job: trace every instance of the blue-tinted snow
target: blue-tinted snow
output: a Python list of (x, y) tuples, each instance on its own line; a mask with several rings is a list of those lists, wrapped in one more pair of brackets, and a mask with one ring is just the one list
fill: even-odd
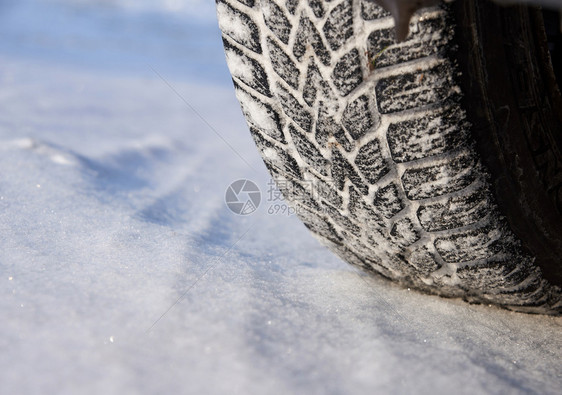
[[(0, 233), (0, 393), (114, 394), (155, 393), (255, 394), (490, 393), (559, 393), (561, 386), (561, 319), (526, 315), (419, 294), (359, 273), (320, 246), (294, 216), (268, 215), (268, 177), (241, 116), (225, 66), (211, 1), (58, 1), (0, 0)], [(261, 209), (246, 218), (233, 215), (224, 204), (224, 193), (230, 182), (240, 178), (253, 179), (264, 192)]]

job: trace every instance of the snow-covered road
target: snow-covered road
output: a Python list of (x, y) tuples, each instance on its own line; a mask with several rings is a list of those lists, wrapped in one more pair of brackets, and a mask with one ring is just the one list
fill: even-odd
[[(278, 201), (271, 200), (269, 178), (244, 123), (232, 89), (210, 0), (111, 1), (1, 0), (0, 5), (0, 359), (0, 394), (145, 394), (168, 393), (215, 394), (531, 393), (558, 394), (562, 385), (562, 320), (556, 318), (521, 314), (420, 294), (358, 272), (318, 244), (294, 216), (267, 213)], [(235, 216), (224, 204), (224, 192), (232, 181), (245, 178), (255, 181), (263, 193), (259, 210), (248, 216)]]

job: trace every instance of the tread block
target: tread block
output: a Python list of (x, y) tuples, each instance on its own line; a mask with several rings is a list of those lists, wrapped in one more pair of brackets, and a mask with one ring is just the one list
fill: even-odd
[(292, 27), (292, 26), (282, 9), (272, 0), (261, 0), (261, 6), (266, 26), (272, 31), (277, 38), (285, 44), (288, 44)]
[(519, 269), (516, 265), (515, 261), (511, 260), (507, 261), (502, 260), (498, 261), (490, 261), (484, 264), (467, 266), (457, 269), (457, 276), (462, 280), (465, 287), (482, 292), (482, 290), (489, 290), (507, 288), (516, 286), (533, 274), (533, 269), (530, 261), (528, 258), (521, 261)]
[(371, 109), (373, 106), (368, 95), (362, 95), (348, 104), (345, 109), (342, 116), (342, 123), (351, 136), (356, 140), (366, 134), (374, 125), (373, 116)]
[[(528, 286), (518, 290), (517, 293), (506, 293), (498, 292), (494, 293), (482, 294), (482, 297), (504, 306), (515, 307), (515, 311), (522, 307), (522, 312), (529, 312), (528, 307), (533, 308), (534, 312), (540, 311), (544, 312), (549, 311), (552, 313), (557, 310), (555, 314), (559, 315), (562, 313), (562, 309), (559, 305), (553, 309), (552, 306), (557, 304), (553, 299), (549, 301), (551, 293), (547, 291), (549, 284), (545, 286), (545, 282), (535, 278), (534, 281)], [(554, 297), (558, 299), (559, 295)], [(534, 308), (540, 308), (535, 311)]]
[(354, 162), (359, 170), (367, 180), (369, 183), (374, 184), (390, 171), (390, 169), (386, 160), (382, 155), (379, 141), (375, 139), (364, 145), (359, 151)]
[(344, 191), (345, 180), (350, 180), (365, 196), (368, 192), (368, 187), (363, 182), (361, 178), (352, 165), (348, 161), (339, 151), (337, 148), (332, 148), (332, 179), (334, 180), (337, 187), (340, 191)]
[(362, 196), (360, 191), (352, 185), (349, 189), (349, 212), (351, 217), (357, 222), (364, 225), (363, 228), (365, 231), (369, 232), (375, 229), (381, 229), (385, 227), (385, 224), (379, 213), (373, 210), (367, 205)]
[(304, 85), (303, 92), (303, 98), (308, 105), (312, 107), (316, 101), (318, 96), (328, 99), (333, 99), (334, 96), (329, 85), (323, 78), (312, 57), (307, 69), (306, 81)]
[(353, 15), (352, 0), (344, 0), (331, 11), (323, 27), (323, 32), (330, 47), (333, 51), (337, 50), (347, 42), (353, 35)]
[(390, 124), (387, 133), (387, 138), (393, 160), (400, 163), (441, 154), (458, 148), (467, 144), (469, 127), (467, 123), (463, 111), (451, 107), (450, 107), (409, 120)]
[(328, 66), (331, 62), (331, 57), (320, 35), (309, 18), (303, 16), (300, 20), (295, 37), (293, 49), (293, 54), (300, 62), (307, 51), (307, 46), (310, 44), (316, 55), (324, 65)]
[(384, 217), (388, 219), (393, 217), (405, 208), (405, 204), (400, 197), (398, 184), (391, 182), (391, 183), (381, 188), (375, 193), (373, 201), (373, 205), (380, 214)]
[(302, 159), (309, 165), (324, 176), (328, 176), (328, 169), (329, 161), (323, 157), (319, 150), (311, 143), (307, 137), (297, 131), (293, 125), (289, 124), (288, 129), (298, 152)]
[(387, 268), (382, 265), (380, 260), (373, 260), (377, 258), (371, 252), (370, 256), (374, 259), (366, 258), (364, 258), (364, 264), (366, 267), (366, 269), (371, 270), (377, 273), (377, 275), (381, 275), (385, 278), (387, 279), (391, 279), (394, 277), (391, 271)]
[(314, 214), (311, 213), (305, 217), (304, 225), (311, 231), (315, 234), (317, 234), (338, 245), (341, 245), (343, 242), (342, 238), (338, 235), (334, 227), (329, 222), (322, 218), (318, 217)]
[(283, 110), (286, 115), (290, 118), (299, 126), (307, 132), (311, 130), (312, 122), (312, 114), (301, 105), (295, 97), (286, 89), (281, 85), (277, 83), (277, 96)]
[(299, 86), (300, 72), (294, 63), (286, 53), (276, 44), (274, 40), (268, 37), (267, 41), (270, 58), (275, 72), (289, 85), (297, 90)]
[(340, 226), (348, 232), (350, 232), (355, 235), (360, 234), (361, 228), (355, 224), (346, 216), (341, 214), (339, 210), (335, 208), (330, 205), (324, 205), (323, 210), (329, 217), (334, 222), (339, 226)]
[(387, 114), (420, 107), (435, 103), (444, 102), (453, 97), (458, 96), (458, 89), (453, 80), (451, 67), (446, 63), (442, 63), (425, 70), (419, 69), (415, 71), (380, 79), (375, 88), (378, 100), (379, 111), (383, 114)]
[[(393, 60), (395, 64), (400, 62), (399, 61), (393, 53), (389, 54), (389, 52), (395, 52), (397, 48), (406, 45), (407, 41), (399, 44), (397, 44), (394, 38), (394, 28), (389, 28), (387, 29), (375, 30), (371, 32), (367, 39), (367, 51), (370, 57), (372, 64), (371, 66), (372, 70), (390, 65)], [(388, 61), (390, 57), (391, 61)]]
[(227, 35), (230, 39), (251, 50), (256, 53), (261, 54), (262, 50), (260, 42), (260, 33), (257, 26), (247, 15), (232, 7), (223, 0), (219, 0), (217, 3), (217, 12), (223, 15), (219, 20), (219, 26), (223, 34)]
[(474, 155), (465, 152), (452, 159), (445, 163), (438, 164), (425, 167), (406, 170), (402, 177), (402, 181), (406, 194), (409, 199), (416, 200), (438, 196), (460, 190), (468, 186), (475, 181), (481, 171), (482, 171)]
[(442, 202), (425, 205), (421, 204), (417, 211), (417, 216), (422, 227), (427, 231), (432, 232), (458, 228), (472, 224), (485, 217), (488, 213), (492, 204), (492, 200), (489, 191), (482, 189), (478, 189), (467, 195), (457, 196), (449, 198)]
[(308, 0), (308, 3), (313, 12), (316, 17), (317, 18), (321, 18), (323, 17), (325, 12), (322, 1), (320, 0)]
[(487, 225), (478, 229), (466, 231), (450, 236), (445, 236), (436, 238), (434, 244), (437, 251), (446, 262), (455, 263), (471, 261), (483, 259), (490, 259), (499, 253), (505, 253), (512, 254), (516, 248), (512, 239), (512, 235), (505, 228), (491, 225)]
[(255, 0), (239, 0), (237, 1), (251, 8), (253, 8), (255, 4)]
[(228, 40), (223, 37), (223, 42), (227, 61), (230, 66), (231, 73), (233, 77), (238, 79), (253, 89), (265, 96), (272, 97), (266, 72), (260, 64), (255, 60), (245, 55), (242, 51), (231, 44)]
[(341, 209), (343, 206), (343, 199), (337, 191), (333, 181), (327, 182), (318, 178), (314, 175), (313, 185), (315, 197), (322, 200), (326, 202), (334, 207)]
[(305, 182), (301, 182), (294, 180), (286, 180), (281, 177), (275, 179), (276, 186), (282, 194), (286, 202), (293, 204), (298, 203), (300, 207), (305, 207), (318, 212), (322, 211), (322, 209), (314, 199), (312, 185)]
[(339, 129), (334, 135), (336, 142), (335, 144), (340, 146), (343, 147), (345, 151), (349, 152), (353, 149), (354, 145), (349, 140), (345, 134), (344, 130), (340, 127)]
[(380, 6), (374, 2), (369, 0), (361, 0), (361, 17), (365, 20), (373, 20), (391, 16), (391, 14), (385, 10)]
[(420, 235), (418, 231), (411, 220), (407, 217), (399, 220), (395, 222), (390, 231), (390, 235), (393, 242), (403, 247), (406, 247), (414, 243), (420, 239)]
[[(335, 65), (332, 74), (333, 83), (336, 87), (342, 96), (346, 96), (363, 82), (363, 78), (361, 68), (361, 62), (358, 50), (357, 49), (353, 49), (342, 57)], [(376, 85), (379, 86), (380, 82)]]
[[(299, 179), (302, 177), (301, 170), (298, 164), (285, 150), (269, 141), (263, 137), (260, 131), (250, 126), (250, 131), (258, 149), (262, 152), (262, 157), (269, 171), (273, 174), (279, 175), (281, 174), (285, 177), (289, 176), (295, 179)], [(278, 175), (273, 178), (280, 178)]]
[[(372, 240), (376, 238), (382, 237), (379, 232), (375, 230), (371, 230), (374, 236), (371, 238), (366, 236), (366, 240), (361, 239), (355, 235), (347, 233), (342, 232), (341, 236), (345, 237), (346, 245), (348, 247), (360, 255), (367, 258), (363, 258), (363, 262), (365, 262), (371, 265), (371, 268), (377, 268), (374, 270), (379, 270), (379, 268), (384, 268), (380, 262), (383, 260), (380, 257), (380, 251), (377, 251), (375, 247), (376, 243)], [(385, 274), (390, 274), (388, 269), (383, 269), (385, 270), (381, 272)]]
[(353, 144), (347, 137), (342, 127), (338, 125), (332, 117), (328, 116), (326, 110), (321, 103), (318, 113), (315, 132), (316, 141), (323, 147), (334, 144), (331, 139), (335, 139), (335, 144), (339, 145), (349, 152), (353, 149)]
[(271, 106), (261, 101), (257, 98), (246, 91), (239, 85), (235, 83), (235, 87), (236, 95), (240, 102), (243, 114), (249, 125), (254, 127), (270, 137), (282, 143), (286, 143), (282, 130), (282, 126), (279, 115)]
[(453, 33), (443, 14), (438, 14), (420, 20), (410, 32), (408, 40), (396, 45), (394, 38), (394, 28), (387, 29), (375, 30), (370, 34), (367, 40), (367, 49), (372, 57), (376, 57), (374, 65), (377, 68), (385, 67), (431, 56), (446, 50), (446, 46), (452, 38)]
[(409, 256), (408, 263), (411, 265), (424, 276), (426, 276), (442, 267), (435, 259), (426, 246), (421, 246), (416, 248), (411, 252)]
[(359, 267), (361, 267), (366, 270), (374, 270), (365, 259), (361, 259), (355, 252), (345, 247), (342, 246), (337, 249), (341, 251), (333, 251), (348, 262)]
[(299, 3), (299, 0), (286, 0), (285, 5), (286, 9), (288, 10), (291, 15), (294, 15)]

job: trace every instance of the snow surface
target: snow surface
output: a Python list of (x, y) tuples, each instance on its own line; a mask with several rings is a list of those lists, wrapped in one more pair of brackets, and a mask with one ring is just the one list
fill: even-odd
[[(561, 393), (562, 319), (522, 314), (419, 294), (361, 273), (321, 247), (296, 218), (270, 208), (283, 202), (270, 200), (267, 173), (259, 157), (236, 102), (224, 60), (212, 1), (74, 1), (0, 0), (0, 312), (0, 394), (103, 394), (168, 393), (219, 394), (527, 393)], [(224, 203), (224, 192), (233, 180), (249, 178), (262, 188), (262, 204), (254, 214), (241, 217), (230, 212)]]

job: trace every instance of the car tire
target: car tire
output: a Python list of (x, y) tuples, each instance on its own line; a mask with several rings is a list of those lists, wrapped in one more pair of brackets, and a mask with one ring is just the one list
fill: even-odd
[[(505, 44), (500, 37), (496, 47), (484, 50), (480, 42), (494, 34), (480, 13), (488, 3), (458, 2), (425, 9), (415, 15), (406, 41), (395, 43), (392, 16), (368, 0), (217, 0), (217, 12), (227, 60), (239, 100), (253, 138), (274, 180), (301, 220), (320, 241), (348, 262), (418, 290), (449, 297), (461, 297), (470, 302), (499, 305), (516, 311), (552, 314), (562, 313), (560, 285), (560, 216), (552, 186), (558, 180), (550, 167), (543, 177), (537, 169), (544, 165), (533, 151), (539, 143), (527, 141), (538, 122), (552, 140), (546, 140), (556, 161), (555, 112), (529, 116), (535, 123), (513, 116), (525, 106), (541, 107), (544, 97), (539, 90), (534, 103), (522, 98), (530, 88), (525, 85), (510, 92), (505, 86), (517, 85), (534, 62), (520, 62), (509, 81), (490, 85), (488, 65), (494, 65), (494, 51)], [(497, 88), (505, 89), (500, 97), (515, 93), (517, 103), (497, 104)], [(508, 137), (513, 123), (532, 125), (520, 130), (516, 145)], [(512, 51), (506, 51), (501, 67), (510, 66)], [(527, 46), (532, 44), (536, 35), (530, 27)]]

